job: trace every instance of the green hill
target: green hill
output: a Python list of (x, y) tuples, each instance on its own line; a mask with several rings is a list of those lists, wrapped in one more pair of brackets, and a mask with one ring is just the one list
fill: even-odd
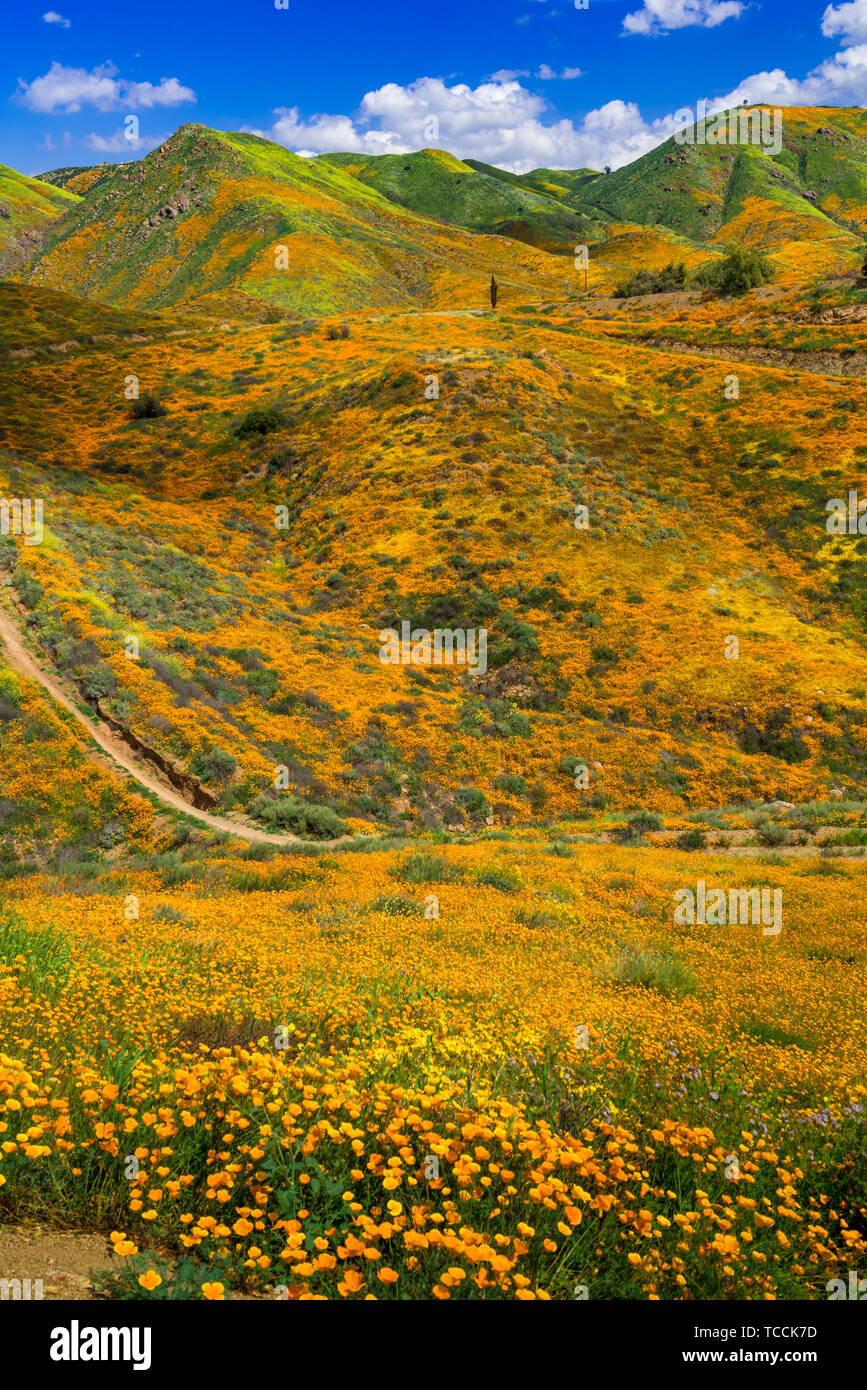
[[(54, 229), (27, 272), (32, 283), (118, 304), (154, 308), (237, 291), (288, 311), (319, 314), (404, 303), (465, 302), (469, 282), (480, 287), (493, 270), (507, 287), (512, 282), (523, 296), (538, 297), (559, 267), (525, 248), (487, 238), (471, 238), (402, 206), (345, 168), (347, 160), (310, 160), (254, 135), (217, 132), (189, 123), (140, 162), (122, 165), (97, 180)], [(562, 213), (565, 225), (575, 214)]]
[(92, 166), (68, 166), (43, 173), (38, 177), (44, 182), (81, 196), (106, 179), (120, 166), (115, 163), (103, 163)]
[(304, 158), (260, 137), (185, 125), (141, 162), (53, 170), (43, 183), (6, 171), (8, 217), (0, 221), (7, 249), (6, 269), (36, 285), (128, 307), (154, 309), (196, 302), (196, 311), (257, 321), (271, 314), (319, 315), (390, 306), (461, 307), (484, 298), (481, 288), (493, 271), (511, 302), (563, 294), (563, 265), (577, 244), (591, 245), (597, 270), (672, 257), (695, 262), (731, 243), (754, 246), (771, 255), (785, 276), (831, 273), (859, 265), (867, 226), (867, 113), (857, 108), (783, 108), (780, 150), (745, 144), (680, 144), (673, 138), (613, 174), (541, 168), (521, 176), (431, 148), (411, 154), (369, 157), (347, 152)]
[(0, 275), (7, 274), (35, 251), (41, 244), (47, 227), (67, 209), (78, 201), (74, 194), (38, 179), (21, 174), (5, 165), (0, 164)]
[(583, 179), (576, 191), (581, 205), (591, 205), (620, 220), (666, 227), (699, 242), (715, 239), (746, 210), (752, 199), (774, 206), (783, 217), (795, 216), (813, 223), (812, 234), (821, 237), (837, 229), (861, 235), (867, 230), (867, 112), (859, 109), (821, 108), (782, 108), (782, 148), (777, 155), (755, 144), (679, 144), (673, 137), (640, 158), (610, 174)]
[(576, 243), (586, 241), (598, 225), (561, 201), (559, 191), (535, 190), (528, 181), (477, 161), (464, 162), (441, 149), (426, 149), (413, 154), (376, 156), (363, 160), (358, 155), (319, 155), (316, 160), (341, 168), (401, 206), (470, 230), (504, 235), (554, 253), (571, 254)]
[(95, 345), (133, 340), (139, 342), (178, 333), (178, 315), (147, 314), (138, 310), (131, 311), (79, 298), (60, 292), (7, 280), (0, 283), (0, 362), (19, 356), (31, 357), (45, 351), (62, 351), (65, 358), (77, 350), (91, 350)]
[(577, 194), (588, 179), (598, 177), (599, 171), (587, 168), (575, 170), (557, 170), (545, 168), (538, 168), (523, 175), (517, 175), (505, 170), (474, 160), (466, 161), (473, 169), (525, 190), (529, 188), (547, 196), (555, 198), (570, 205), (577, 204)]

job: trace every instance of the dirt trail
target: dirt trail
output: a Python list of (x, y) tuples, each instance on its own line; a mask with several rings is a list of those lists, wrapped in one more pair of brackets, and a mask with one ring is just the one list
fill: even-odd
[[(294, 835), (278, 835), (195, 808), (176, 791), (145, 771), (125, 748), (105, 727), (94, 722), (81, 711), (55, 678), (22, 643), (18, 627), (8, 608), (0, 600), (0, 638), (5, 645), (5, 659), (10, 667), (22, 675), (39, 683), (48, 694), (70, 712), (91, 738), (124, 772), (166, 804), (215, 830), (226, 832), (254, 842), (278, 845), (295, 845), (307, 842)], [(348, 842), (355, 837), (345, 836), (327, 842), (328, 846)]]
[[(0, 1302), (32, 1300), (57, 1301), (95, 1301), (98, 1296), (91, 1281), (91, 1275), (117, 1273), (125, 1261), (114, 1256), (107, 1237), (94, 1232), (67, 1231), (29, 1223), (0, 1227), (0, 1280), (21, 1281), (20, 1291), (14, 1283), (0, 1287)], [(231, 1301), (268, 1301), (273, 1295), (259, 1293), (252, 1295), (231, 1291), (225, 1296)], [(171, 1264), (171, 1256), (161, 1255)]]
[(804, 349), (782, 349), (736, 344), (701, 344), (675, 339), (657, 338), (634, 341), (634, 346), (650, 348), (657, 351), (680, 353), (726, 361), (742, 361), (783, 370), (837, 377), (862, 379), (867, 376), (867, 353), (858, 353), (846, 358), (833, 351), (812, 351)]
[(94, 1298), (90, 1277), (91, 1272), (104, 1272), (117, 1267), (118, 1262), (110, 1256), (106, 1237), (95, 1234), (47, 1230), (39, 1226), (5, 1226), (0, 1229), (0, 1279), (22, 1281), (21, 1293), (13, 1286), (6, 1295), (10, 1302), (17, 1297), (24, 1298), (28, 1290), (24, 1281), (30, 1280), (29, 1295), (34, 1301), (41, 1295), (45, 1301), (76, 1300), (90, 1301)]

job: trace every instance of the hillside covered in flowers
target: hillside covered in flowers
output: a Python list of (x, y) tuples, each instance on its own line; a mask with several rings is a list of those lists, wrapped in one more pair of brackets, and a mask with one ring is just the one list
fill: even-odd
[(0, 1207), (2, 1221), (104, 1235), (112, 1264), (91, 1292), (114, 1299), (819, 1300), (867, 1256), (862, 1022), (867, 791), (866, 166), (863, 110), (791, 109), (779, 154), (667, 143), (617, 172), (537, 170), (522, 177), (446, 154), (303, 159), (262, 139), (185, 125), (144, 160), (6, 179), (32, 240), (12, 240), (0, 292)]

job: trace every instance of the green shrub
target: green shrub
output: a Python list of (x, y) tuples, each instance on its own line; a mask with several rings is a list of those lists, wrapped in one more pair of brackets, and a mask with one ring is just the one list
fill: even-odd
[(638, 843), (646, 833), (661, 829), (663, 824), (661, 817), (657, 814), (642, 810), (628, 817), (626, 825), (618, 829), (615, 833), (615, 837), (623, 843)]
[(277, 691), (279, 680), (277, 672), (268, 667), (263, 667), (247, 672), (245, 677), (247, 686), (251, 693), (265, 699), (271, 698)]
[(686, 282), (686, 265), (670, 262), (658, 271), (638, 270), (627, 279), (616, 286), (614, 293), (616, 297), (630, 297), (645, 294), (681, 290)]
[(613, 984), (653, 989), (667, 996), (695, 993), (697, 987), (696, 980), (673, 953), (657, 954), (639, 946), (629, 945), (622, 950), (611, 966), (608, 978)]
[(704, 849), (707, 844), (707, 839), (705, 834), (699, 827), (695, 827), (681, 833), (676, 839), (675, 844), (678, 849), (689, 851)]
[(472, 816), (482, 818), (489, 813), (489, 803), (482, 792), (472, 787), (460, 788), (455, 794), (454, 800), (458, 806)]
[(617, 662), (618, 658), (618, 654), (607, 645), (601, 644), (592, 646), (590, 653), (591, 658), (594, 662), (606, 664), (613, 664)]
[(498, 775), (494, 780), (492, 785), (499, 790), (515, 796), (521, 796), (527, 794), (527, 783), (523, 775), (504, 773)]
[(287, 423), (285, 414), (277, 408), (273, 407), (253, 407), (245, 415), (233, 428), (232, 432), (236, 438), (243, 439), (264, 435), (285, 427)]
[(17, 567), (12, 575), (12, 582), (23, 605), (28, 608), (34, 608), (40, 601), (44, 594), (44, 589), (41, 583), (23, 567)]
[(521, 891), (524, 885), (518, 874), (507, 867), (492, 866), (483, 868), (476, 873), (475, 881), (482, 886), (490, 887), (505, 893), (516, 893)]
[(304, 802), (285, 794), (277, 798), (264, 794), (257, 797), (250, 803), (249, 812), (271, 832), (285, 831), (312, 839), (332, 839), (347, 833), (346, 825), (331, 808), (314, 802)]
[(755, 287), (773, 282), (774, 270), (770, 262), (756, 250), (741, 246), (733, 246), (721, 261), (711, 263), (701, 268), (696, 277), (699, 282), (719, 290), (722, 295), (731, 296), (743, 294)]
[(164, 416), (168, 413), (166, 407), (153, 395), (146, 393), (132, 402), (131, 414), (133, 419), (152, 419)]
[(763, 845), (770, 847), (776, 847), (788, 844), (789, 836), (787, 829), (780, 825), (769, 822), (763, 822), (756, 827), (756, 839)]
[(461, 877), (460, 869), (443, 858), (425, 850), (421, 850), (408, 853), (391, 871), (394, 876), (407, 883), (416, 884), (453, 882)]
[(87, 699), (92, 700), (101, 699), (113, 692), (117, 684), (116, 679), (108, 666), (99, 665), (87, 672), (80, 681), (82, 691)]
[(192, 773), (204, 781), (221, 783), (227, 780), (234, 772), (237, 766), (237, 760), (230, 754), (217, 746), (210, 746), (201, 749), (197, 749), (190, 760), (189, 766)]

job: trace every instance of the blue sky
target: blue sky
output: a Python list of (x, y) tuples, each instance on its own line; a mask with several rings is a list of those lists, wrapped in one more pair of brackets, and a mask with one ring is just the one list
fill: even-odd
[(150, 0), (147, 6), (63, 3), (57, 11), (20, 1), (5, 22), (6, 41), (0, 63), (0, 160), (31, 174), (62, 165), (141, 157), (185, 121), (261, 133), (305, 154), (333, 148), (386, 152), (436, 145), (518, 170), (538, 166), (622, 165), (664, 139), (674, 127), (673, 113), (706, 98), (718, 106), (742, 100), (789, 104), (867, 105), (867, 0), (830, 5), (804, 0), (591, 0), (579, 11), (571, 0), (437, 0), (433, 5), (383, 0), (373, 6), (336, 0), (288, 0), (289, 9), (277, 9), (272, 0), (238, 3)]

